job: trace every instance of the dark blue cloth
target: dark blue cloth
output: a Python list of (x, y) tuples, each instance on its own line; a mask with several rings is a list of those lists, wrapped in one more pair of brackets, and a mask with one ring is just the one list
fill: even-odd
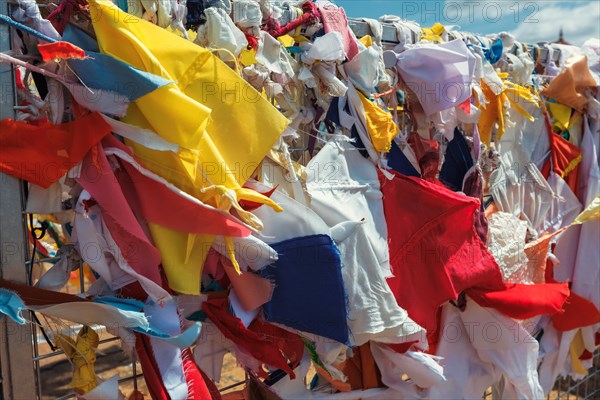
[(335, 123), (337, 125), (341, 125), (339, 113), (339, 97), (334, 97), (331, 102), (326, 115), (326, 119), (330, 121)]
[(456, 128), (454, 134), (453, 140), (449, 142), (446, 151), (444, 163), (440, 173), (439, 180), (450, 189), (454, 191), (461, 191), (463, 186), (463, 181), (466, 174), (473, 165), (473, 161), (469, 147), (460, 129)]
[(201, 23), (205, 22), (205, 18), (204, 13), (205, 7), (204, 0), (187, 0), (186, 5), (187, 10), (186, 21), (186, 29), (196, 30)]
[[(501, 39), (497, 39), (492, 45), (491, 48), (487, 48), (480, 39), (478, 39), (481, 45), (481, 47), (485, 57), (492, 65), (496, 63), (501, 59), (503, 52), (503, 43)], [(472, 44), (468, 44), (467, 47), (472, 47)]]
[(388, 166), (395, 171), (407, 176), (419, 177), (420, 179), (421, 176), (397, 144), (393, 140), (391, 144), (391, 149), (387, 157), (388, 162)]
[(260, 271), (262, 276), (273, 281), (275, 285), (272, 299), (263, 306), (266, 321), (282, 324), (291, 328), (315, 334), (347, 344), (349, 335), (347, 321), (346, 299), (341, 270), (341, 261), (339, 252), (332, 239), (326, 235), (312, 235), (292, 239), (269, 245), (278, 252), (279, 257), (278, 261)]

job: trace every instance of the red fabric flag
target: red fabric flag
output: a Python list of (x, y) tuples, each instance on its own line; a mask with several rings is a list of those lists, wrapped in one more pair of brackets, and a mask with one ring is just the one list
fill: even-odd
[(522, 284), (507, 285), (506, 290), (493, 291), (489, 291), (478, 289), (471, 289), (467, 291), (468, 295), (482, 307), (495, 308), (503, 314), (515, 319), (524, 320), (535, 316), (547, 314), (550, 315), (555, 314), (561, 311), (569, 295), (569, 290), (567, 284), (553, 283), (528, 285)]
[(436, 176), (438, 174), (440, 158), (439, 153), (439, 145), (437, 141), (423, 139), (418, 133), (413, 133), (408, 137), (408, 142), (415, 154), (421, 170), (421, 176), (428, 181), (437, 182)]
[(61, 41), (53, 43), (39, 44), (37, 46), (39, 51), (42, 58), (44, 62), (53, 61), (56, 59), (82, 59), (86, 58), (84, 50), (68, 42)]
[(280, 349), (278, 341), (271, 337), (263, 336), (253, 331), (246, 328), (240, 319), (228, 313), (227, 308), (227, 298), (212, 298), (202, 304), (202, 309), (210, 320), (214, 323), (223, 334), (227, 338), (258, 360), (272, 367), (280, 369), (288, 373), (293, 380), (295, 375), (287, 362)]
[(478, 200), (449, 190), (444, 187), (423, 180), (394, 173), (394, 178), (389, 180), (380, 174), (385, 216), (388, 226), (388, 238), (393, 276), (387, 281), (400, 306), (406, 309), (412, 319), (427, 330), (430, 336), (435, 334), (437, 328), (436, 313), (440, 306), (450, 300), (455, 300), (462, 291), (471, 288), (481, 288), (500, 291), (504, 286), (498, 265), (477, 234), (474, 225), (474, 214), (479, 206)]
[(541, 170), (542, 175), (548, 180), (551, 170), (563, 178), (574, 193), (578, 196), (579, 188), (578, 178), (579, 176), (579, 166), (582, 160), (581, 150), (576, 146), (572, 144), (561, 136), (553, 132), (550, 123), (547, 113), (546, 112), (545, 117), (547, 133), (549, 137), (550, 145), (550, 155), (547, 159)]
[(289, 359), (292, 364), (298, 364), (302, 359), (304, 351), (304, 341), (300, 336), (287, 330), (283, 329), (278, 326), (265, 321), (261, 319), (255, 319), (248, 328), (252, 331), (261, 336), (270, 338), (277, 341), (277, 345), (285, 356)]
[(209, 234), (238, 237), (248, 236), (251, 232), (249, 228), (234, 220), (232, 216), (226, 212), (207, 205), (172, 185), (162, 178), (145, 169), (134, 157), (130, 150), (113, 136), (109, 136), (102, 143), (108, 153), (113, 154), (120, 160), (121, 167), (114, 172), (120, 186), (116, 185), (114, 190), (121, 190), (127, 200), (134, 209), (140, 211), (146, 220), (177, 231), (201, 234)]
[(91, 113), (68, 123), (57, 125), (53, 125), (49, 123), (38, 126), (33, 126), (29, 124), (8, 119), (0, 121), (0, 170), (4, 172), (38, 185), (44, 188), (48, 188), (68, 171), (82, 160), (88, 151), (104, 137), (111, 132), (111, 128), (98, 113)]
[[(564, 311), (556, 314), (552, 316), (552, 321), (555, 328), (559, 331), (563, 332), (599, 323), (600, 323), (600, 312), (593, 303), (574, 292), (570, 291), (569, 295), (564, 305)], [(559, 284), (554, 278), (554, 264), (548, 259), (546, 263), (545, 277), (547, 282)], [(566, 282), (562, 285), (568, 285)], [(553, 244), (552, 250), (555, 249)]]
[(94, 151), (90, 151), (83, 161), (81, 174), (77, 180), (83, 188), (87, 190), (98, 204), (102, 211), (103, 218), (113, 238), (129, 265), (138, 273), (158, 284), (162, 283), (159, 267), (161, 260), (160, 253), (150, 242), (120, 187), (102, 147), (99, 143)]
[(564, 332), (575, 329), (600, 323), (600, 312), (593, 303), (579, 295), (571, 291), (564, 307), (564, 312), (555, 314), (552, 318), (553, 326), (559, 331)]

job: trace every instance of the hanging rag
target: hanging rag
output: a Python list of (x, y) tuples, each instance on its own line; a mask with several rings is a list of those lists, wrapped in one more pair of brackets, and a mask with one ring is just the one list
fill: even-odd
[(28, 181), (44, 188), (48, 188), (82, 160), (88, 151), (111, 132), (111, 128), (98, 113), (91, 113), (68, 123), (53, 125), (47, 122), (40, 126), (36, 126), (8, 119), (0, 120), (0, 171)]
[[(266, 321), (278, 323), (299, 330), (317, 334), (337, 341), (344, 344), (348, 342), (348, 332), (345, 291), (342, 278), (340, 254), (332, 239), (326, 235), (315, 235), (292, 239), (270, 245), (279, 253), (279, 260), (259, 272), (262, 276), (273, 281), (275, 286), (272, 299), (263, 306)], [(298, 298), (303, 298), (302, 302), (298, 302)]]

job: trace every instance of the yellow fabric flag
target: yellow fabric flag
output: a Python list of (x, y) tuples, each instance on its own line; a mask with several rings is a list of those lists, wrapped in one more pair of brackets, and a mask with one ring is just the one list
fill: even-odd
[(434, 42), (444, 42), (441, 36), (445, 31), (445, 27), (440, 23), (436, 23), (430, 28), (422, 28), (421, 40), (423, 39)]
[(571, 108), (562, 104), (554, 102), (547, 102), (548, 108), (555, 121), (554, 122), (553, 126), (559, 129), (561, 132), (565, 130), (569, 129), (570, 121), (572, 110)]
[[(173, 82), (140, 98), (130, 105), (124, 121), (153, 131), (184, 149), (178, 154), (151, 150), (133, 143), (128, 143), (146, 167), (207, 204), (227, 210), (241, 199), (266, 204), (281, 212), (280, 207), (267, 198), (241, 186), (251, 175), (290, 121), (239, 76), (208, 50), (150, 23), (128, 14), (106, 0), (90, 0), (90, 13), (100, 50), (137, 68), (160, 76)], [(199, 294), (201, 271), (212, 237), (200, 237), (172, 231), (152, 224), (150, 230), (156, 245), (160, 249), (163, 264), (170, 286), (183, 293)], [(241, 213), (248, 223), (260, 229), (260, 224), (248, 213)]]
[(371, 47), (373, 44), (373, 40), (371, 36), (370, 35), (366, 35), (362, 37), (358, 40), (366, 47)]
[(168, 32), (157, 26), (123, 12), (106, 0), (90, 0), (96, 11), (92, 20), (101, 51), (111, 55), (135, 67), (176, 82), (140, 98), (135, 103), (146, 120), (159, 135), (188, 149), (199, 150), (201, 163), (206, 165), (205, 171), (207, 180), (216, 185), (222, 184), (234, 189), (247, 180), (256, 166), (286, 127), (289, 121), (255, 90), (208, 50)]
[(284, 45), (282, 46), (289, 47), (293, 46), (294, 42), (294, 38), (288, 34), (284, 35), (282, 35), (276, 39)]
[(361, 93), (357, 91), (366, 113), (366, 121), (367, 129), (371, 139), (371, 141), (376, 151), (386, 153), (390, 151), (391, 147), (391, 142), (398, 133), (399, 129), (393, 119), (391, 114), (377, 106), (376, 104), (372, 102)]
[(256, 63), (255, 54), (256, 56), (256, 51), (253, 49), (249, 49), (245, 48), (247, 49), (243, 49), (239, 56), (240, 62), (243, 66), (248, 66), (252, 65)]
[(569, 351), (570, 352), (571, 362), (574, 372), (581, 375), (587, 375), (588, 371), (584, 368), (579, 357), (583, 354), (586, 349), (584, 344), (583, 337), (581, 329), (579, 329), (576, 334), (576, 335), (571, 343)]
[(489, 86), (482, 81), (481, 88), (487, 103), (485, 106), (480, 105), (481, 113), (478, 123), (478, 128), (481, 139), (486, 145), (490, 145), (493, 127), (498, 122), (498, 126), (496, 139), (500, 140), (504, 134), (505, 128), (505, 105), (508, 103), (513, 107), (524, 117), (533, 122), (534, 118), (519, 104), (522, 100), (537, 105), (536, 97), (526, 88), (515, 84), (506, 80), (508, 74), (500, 72), (499, 77), (503, 79), (503, 90), (500, 94), (496, 94)]
[(575, 219), (570, 225), (576, 225), (580, 224), (600, 218), (600, 196), (597, 196), (584, 211), (578, 215)]
[(95, 352), (99, 344), (99, 336), (93, 329), (88, 326), (84, 325), (79, 332), (76, 341), (66, 335), (60, 333), (55, 336), (55, 343), (62, 349), (66, 356), (71, 361), (73, 368), (73, 377), (70, 386), (76, 393), (83, 395), (89, 392), (98, 385), (98, 380), (94, 369), (94, 365), (96, 358)]

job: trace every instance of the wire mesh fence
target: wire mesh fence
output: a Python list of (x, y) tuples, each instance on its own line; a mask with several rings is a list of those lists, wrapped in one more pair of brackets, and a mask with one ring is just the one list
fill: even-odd
[[(593, 367), (588, 371), (588, 375), (580, 380), (576, 381), (569, 377), (559, 377), (555, 383), (554, 387), (550, 394), (546, 397), (546, 400), (595, 400), (600, 399), (600, 350), (597, 350), (594, 355)], [(494, 393), (490, 387), (484, 394), (483, 399), (492, 400), (499, 400), (501, 397)]]

